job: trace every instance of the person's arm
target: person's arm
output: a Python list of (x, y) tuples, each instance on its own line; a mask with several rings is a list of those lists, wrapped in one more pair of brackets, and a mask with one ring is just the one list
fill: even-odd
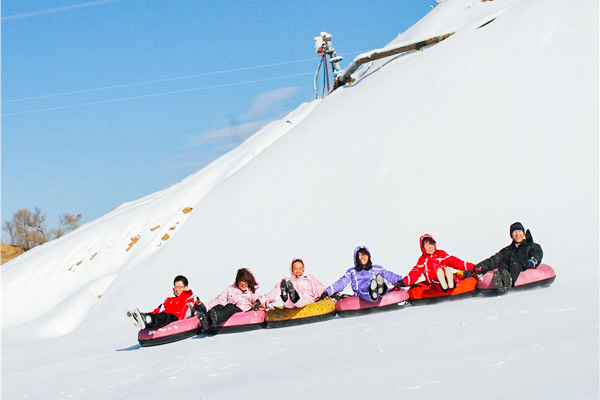
[(168, 298), (156, 308), (152, 311), (152, 314), (156, 314), (162, 312), (164, 312), (165, 308), (164, 304), (168, 299)]
[(181, 316), (177, 315), (179, 319), (184, 319), (193, 316), (195, 312), (195, 307), (197, 302), (199, 302), (199, 298), (192, 293), (188, 297), (181, 312)]
[(441, 265), (444, 266), (450, 267), (459, 270), (468, 271), (472, 271), (474, 266), (474, 264), (466, 261), (464, 261), (454, 256), (450, 255), (447, 256), (447, 257), (441, 260)]
[(424, 257), (420, 257), (417, 264), (413, 267), (407, 276), (406, 276), (402, 279), (404, 286), (409, 286), (417, 282), (417, 281), (423, 273), (425, 266), (425, 259)]
[(542, 249), (540, 245), (535, 243), (531, 243), (529, 246), (528, 253), (527, 268), (537, 268), (541, 262), (542, 261), (543, 253)]
[(478, 273), (483, 272), (487, 272), (494, 269), (498, 267), (505, 262), (505, 258), (510, 246), (509, 245), (498, 252), (494, 255), (480, 262), (473, 267), (473, 270)]
[(211, 309), (217, 305), (222, 304), (227, 300), (228, 290), (229, 292), (230, 287), (227, 287), (225, 290), (207, 304), (207, 310)]
[(259, 295), (258, 299), (262, 305), (266, 307), (268, 303), (275, 302), (280, 295), (281, 294), (281, 290), (280, 286), (281, 284), (279, 281), (272, 290), (267, 293), (263, 295)]
[(349, 269), (343, 276), (331, 285), (325, 289), (325, 290), (330, 297), (333, 293), (340, 292), (345, 289), (345, 288), (351, 281), (351, 274)]
[(389, 283), (393, 285), (394, 285), (399, 281), (403, 280), (402, 276), (399, 275), (382, 267), (381, 270), (381, 274), (384, 279)]

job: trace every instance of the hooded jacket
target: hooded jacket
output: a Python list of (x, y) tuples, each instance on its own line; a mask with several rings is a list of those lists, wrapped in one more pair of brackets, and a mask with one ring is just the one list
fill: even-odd
[[(303, 261), (300, 259), (294, 259), (290, 264), (290, 278), (286, 280), (291, 281), (300, 298), (295, 304), (289, 299), (283, 304), (285, 308), (299, 308), (314, 302), (317, 297), (322, 294), (325, 289), (324, 285), (312, 275), (308, 274), (304, 274), (298, 277), (293, 275), (292, 266), (295, 261)], [(281, 293), (281, 281), (275, 285), (273, 290), (262, 296), (261, 303), (266, 305), (268, 303), (276, 301)]]
[(347, 270), (343, 276), (330, 286), (326, 288), (327, 294), (330, 296), (335, 293), (343, 291), (349, 284), (356, 295), (371, 302), (368, 290), (370, 282), (379, 274), (389, 283), (393, 285), (403, 278), (402, 277), (378, 265), (371, 265), (371, 267), (364, 267), (360, 265), (357, 259), (357, 254), (359, 250), (364, 249), (369, 255), (369, 259), (371, 262), (371, 255), (368, 249), (364, 246), (358, 246), (354, 252), (354, 267)]
[[(234, 283), (226, 288), (222, 293), (208, 303), (207, 310), (211, 309), (217, 305), (233, 304), (240, 308), (243, 312), (251, 310), (254, 302), (261, 297), (258, 293), (254, 293), (249, 289), (243, 291)], [(258, 285), (255, 286), (255, 292), (258, 288)]]
[(179, 296), (169, 297), (151, 313), (155, 314), (163, 312), (168, 313), (175, 315), (179, 320), (192, 316), (194, 307), (194, 305), (198, 300), (197, 296), (194, 296), (191, 290), (183, 291)]
[(444, 251), (437, 248), (436, 244), (434, 242), (435, 250), (431, 255), (427, 255), (422, 245), (424, 238), (429, 238), (435, 242), (432, 236), (427, 233), (419, 238), (419, 243), (422, 253), (417, 263), (403, 280), (404, 285), (407, 286), (411, 285), (417, 282), (423, 274), (428, 285), (433, 282), (437, 282), (437, 278), (436, 271), (441, 267), (449, 267), (460, 270), (472, 271), (474, 264), (459, 259), (459, 258), (449, 255)]
[(538, 244), (534, 243), (531, 233), (528, 229), (525, 235), (525, 239), (519, 246), (513, 240), (511, 244), (504, 248), (494, 255), (487, 259), (477, 264), (475, 268), (476, 271), (487, 272), (502, 266), (513, 269), (519, 270), (523, 270), (527, 269), (527, 264), (529, 260), (533, 261), (534, 268), (540, 264), (543, 256), (542, 247)]

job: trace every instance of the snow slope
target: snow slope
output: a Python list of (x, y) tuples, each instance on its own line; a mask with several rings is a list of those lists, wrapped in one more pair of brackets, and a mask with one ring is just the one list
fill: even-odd
[[(282, 120), (264, 128), (233, 151), (175, 186), (125, 205), (65, 237), (35, 249), (2, 266), (2, 391), (5, 398), (157, 398), (169, 395), (200, 398), (267, 397), (289, 393), (293, 399), (323, 391), (335, 398), (398, 394), (424, 400), (440, 396), (471, 398), (598, 398), (599, 315), (598, 154), (598, 5), (596, 1), (522, 0), (445, 0), (390, 45), (456, 32), (444, 42), (421, 51), (373, 63), (357, 71), (355, 85), (338, 89), (324, 100), (303, 105)], [(404, 275), (419, 256), (417, 237), (426, 232), (433, 234), (440, 248), (477, 263), (509, 242), (508, 225), (521, 219), (544, 249), (544, 261), (555, 267), (558, 277), (550, 288), (490, 298), (483, 297), (292, 328), (194, 339), (145, 350), (137, 347), (135, 331), (122, 316), (122, 310), (135, 306), (149, 310), (169, 294), (173, 275), (188, 275), (192, 289), (207, 301), (232, 282), (237, 267), (250, 266), (266, 292), (287, 273), (291, 258), (304, 257), (308, 271), (328, 285), (349, 267), (355, 245), (368, 244), (376, 262)], [(361, 376), (383, 377), (382, 384)]]

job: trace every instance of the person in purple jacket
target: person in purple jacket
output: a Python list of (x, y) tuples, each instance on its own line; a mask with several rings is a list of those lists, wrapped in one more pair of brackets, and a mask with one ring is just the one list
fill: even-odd
[(342, 277), (326, 289), (322, 294), (320, 298), (330, 297), (335, 293), (341, 292), (350, 284), (355, 295), (367, 301), (374, 302), (384, 295), (385, 295), (388, 289), (386, 281), (392, 285), (394, 285), (403, 278), (402, 277), (378, 265), (373, 265), (371, 259), (371, 255), (368, 249), (364, 246), (358, 246), (354, 252), (354, 267), (348, 269)]

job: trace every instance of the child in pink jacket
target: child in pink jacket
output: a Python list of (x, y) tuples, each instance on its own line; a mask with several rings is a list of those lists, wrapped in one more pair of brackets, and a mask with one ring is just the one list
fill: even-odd
[(199, 312), (199, 318), (203, 328), (207, 328), (208, 331), (214, 331), (234, 314), (238, 312), (245, 312), (253, 309), (257, 310), (260, 305), (259, 296), (255, 291), (259, 287), (252, 273), (246, 267), (238, 270), (234, 284), (230, 285), (220, 294), (208, 303), (207, 308), (208, 312), (202, 311)]
[(273, 290), (261, 297), (261, 303), (266, 304), (276, 301), (279, 296), (282, 299), (284, 308), (300, 308), (312, 303), (325, 289), (324, 285), (313, 276), (309, 274), (304, 275), (305, 269), (303, 259), (297, 258), (292, 260), (291, 265), (291, 276), (287, 281), (284, 277), (281, 282), (277, 284)]

